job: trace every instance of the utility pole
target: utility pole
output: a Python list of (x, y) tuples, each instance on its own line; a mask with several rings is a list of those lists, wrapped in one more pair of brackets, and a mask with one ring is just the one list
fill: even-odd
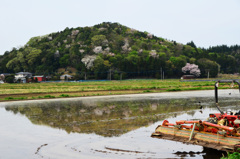
[(109, 62), (110, 70), (110, 82), (111, 80), (111, 68), (112, 64), (113, 63)]
[(162, 68), (161, 66), (161, 81), (163, 79), (163, 75)]
[(122, 72), (120, 72), (120, 80), (122, 80)]
[(110, 69), (110, 82), (111, 80), (111, 67)]
[(210, 73), (210, 69), (205, 69), (205, 70), (207, 73), (207, 77), (209, 80)]

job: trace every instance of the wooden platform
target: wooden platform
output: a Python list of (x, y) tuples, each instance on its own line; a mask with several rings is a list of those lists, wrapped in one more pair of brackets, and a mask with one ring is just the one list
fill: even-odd
[(189, 139), (191, 134), (191, 130), (189, 129), (180, 129), (173, 127), (163, 126), (159, 125), (156, 129), (154, 133), (152, 133), (152, 137), (153, 137), (170, 140), (177, 141), (189, 144), (193, 144), (202, 146), (219, 150), (226, 151), (234, 152), (235, 151), (239, 151), (236, 149), (240, 148), (240, 137), (226, 136), (226, 137), (222, 135), (218, 134), (216, 134), (200, 131), (194, 131), (192, 138), (189, 142)]

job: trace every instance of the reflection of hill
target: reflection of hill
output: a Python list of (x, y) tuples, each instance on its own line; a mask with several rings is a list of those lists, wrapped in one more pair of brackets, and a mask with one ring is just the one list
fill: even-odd
[(193, 106), (194, 100), (190, 101), (183, 98), (183, 100), (159, 100), (145, 101), (143, 100), (139, 101), (117, 102), (103, 102), (92, 105), (94, 106), (87, 105), (86, 107), (83, 103), (74, 101), (75, 102), (60, 102), (29, 104), (22, 106), (12, 106), (6, 107), (6, 110), (22, 114), (28, 117), (31, 122), (35, 124), (52, 126), (51, 127), (63, 129), (69, 133), (71, 132), (84, 133), (95, 133), (104, 136), (118, 136), (125, 133), (150, 124), (163, 119), (189, 110), (198, 108), (198, 103)]

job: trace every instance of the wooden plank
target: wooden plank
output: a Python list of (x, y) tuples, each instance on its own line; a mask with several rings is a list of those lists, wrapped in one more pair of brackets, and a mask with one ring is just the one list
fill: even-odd
[[(185, 129), (183, 129), (183, 130), (171, 127), (169, 127), (161, 126), (157, 128), (155, 133), (152, 134), (161, 134), (158, 138), (159, 138), (187, 143), (198, 145), (215, 149), (219, 150), (230, 151), (234, 151), (235, 145), (236, 145), (240, 144), (240, 138), (238, 137), (233, 137), (227, 136), (229, 137), (224, 137), (223, 135), (217, 134), (219, 135), (206, 132), (201, 132), (195, 131), (193, 137), (191, 141), (188, 141), (189, 137), (191, 133), (191, 130)], [(155, 137), (154, 135), (152, 136)]]

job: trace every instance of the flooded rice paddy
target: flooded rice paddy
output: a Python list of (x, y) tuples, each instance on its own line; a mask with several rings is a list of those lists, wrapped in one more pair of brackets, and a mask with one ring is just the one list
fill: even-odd
[[(196, 119), (205, 120), (209, 113), (218, 112), (214, 104), (214, 91), (193, 91), (191, 92), (181, 92), (152, 94), (136, 95), (129, 95), (102, 97), (93, 97), (38, 101), (12, 102), (0, 103), (0, 159), (9, 159), (16, 158), (27, 159), (31, 158), (62, 159), (68, 158), (70, 159), (81, 158), (96, 159), (107, 158), (112, 159), (139, 158), (143, 159), (148, 158), (205, 158), (220, 158), (223, 152), (195, 145), (185, 144), (178, 142), (154, 138), (149, 137), (155, 129), (165, 118), (171, 122), (181, 119)], [(220, 105), (224, 111), (233, 110), (238, 111), (240, 102), (240, 93), (236, 90), (220, 90), (219, 94), (220, 98), (219, 101)], [(198, 108), (203, 105), (202, 111)]]

